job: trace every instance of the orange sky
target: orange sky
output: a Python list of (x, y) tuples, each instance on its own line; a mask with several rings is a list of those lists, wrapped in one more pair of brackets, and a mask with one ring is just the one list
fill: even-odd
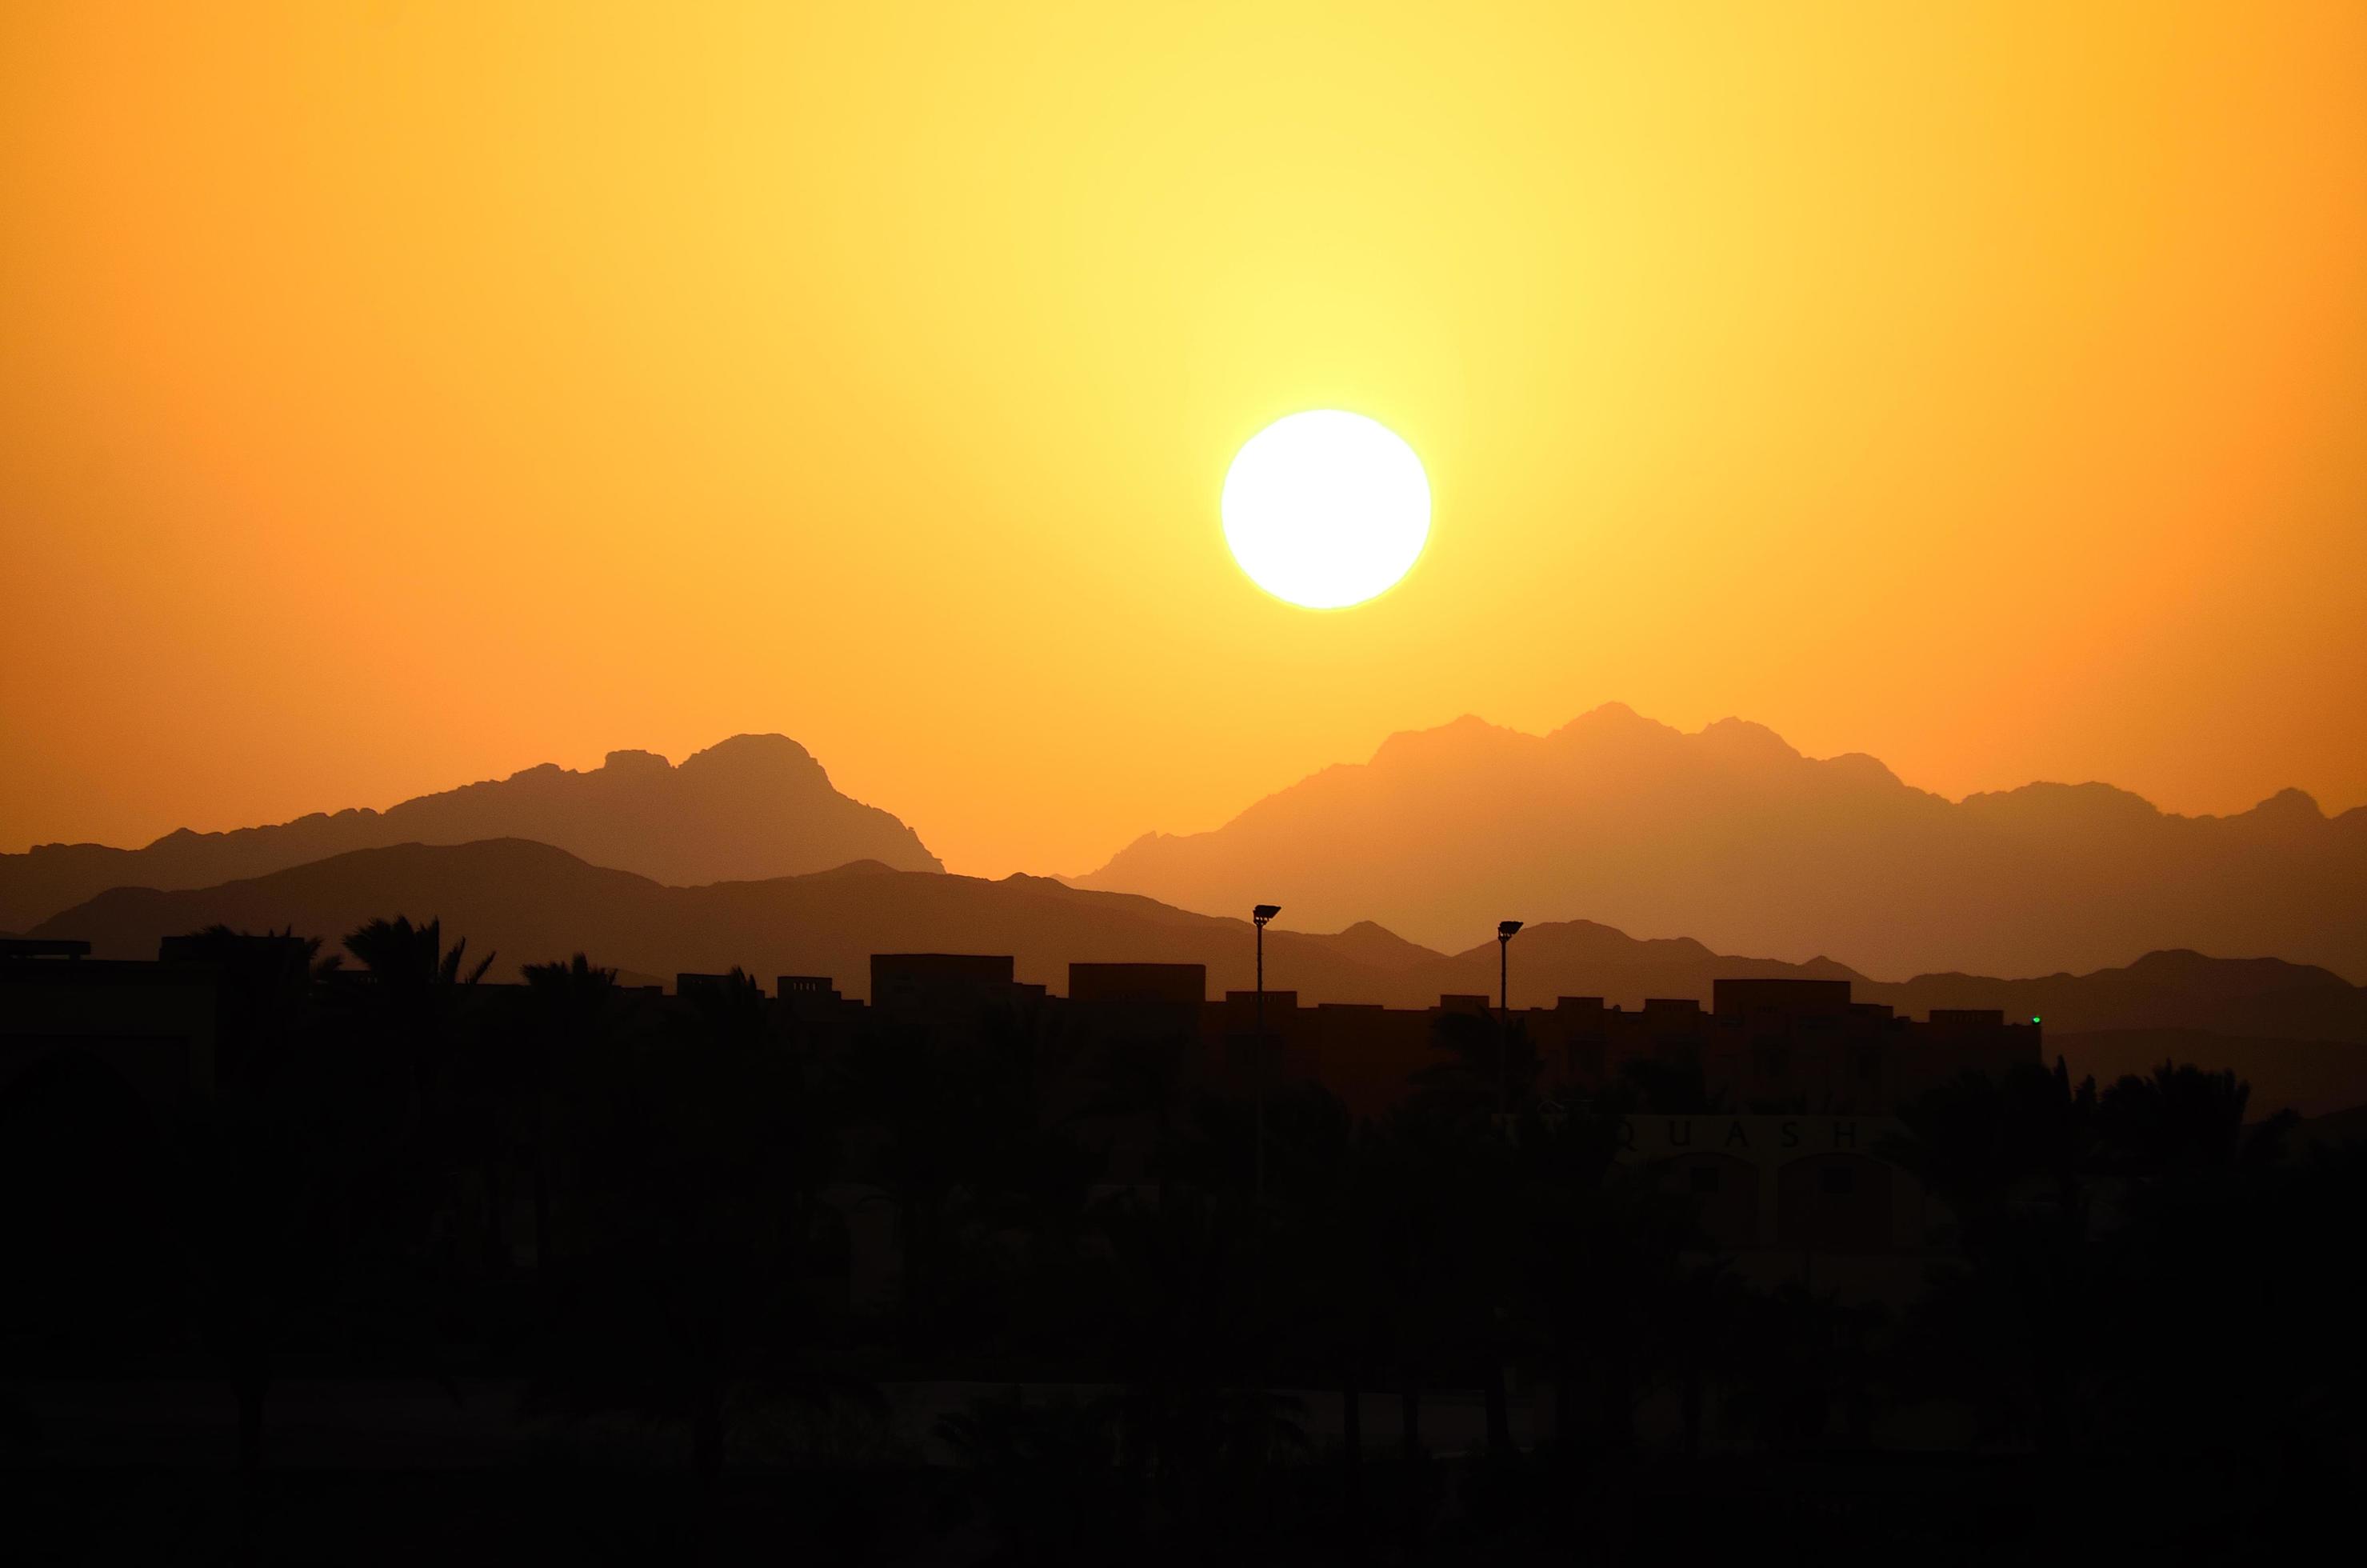
[[(1766, 722), (1812, 755), (1859, 749), (1950, 795), (2040, 778), (2111, 778), (2180, 811), (2235, 810), (2291, 783), (2336, 810), (2367, 801), (2367, 6), (1355, 5), (784, 6), (13, 4), (0, 36), (0, 846), (249, 824), (642, 745), (677, 757), (738, 730), (791, 733), (852, 792), (902, 814), (957, 870), (1084, 870), (1144, 828), (1198, 829), (1306, 772), (1465, 711), (1541, 731), (1611, 698), (1688, 729), (1729, 713)], [(1422, 454), (1437, 501), (1430, 551), (1401, 586), (1362, 609), (1316, 615), (1264, 597), (1227, 557), (1215, 503), (1231, 451), (1273, 417), (1312, 405), (1371, 414)]]

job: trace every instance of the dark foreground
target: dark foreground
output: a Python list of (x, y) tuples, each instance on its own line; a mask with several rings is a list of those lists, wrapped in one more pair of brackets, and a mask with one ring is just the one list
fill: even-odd
[[(530, 967), (527, 987), (482, 988), (435, 926), (377, 922), (346, 941), (364, 969), (341, 980), (306, 939), (208, 933), (195, 939), (220, 987), (217, 1070), (200, 1096), (143, 1092), (146, 1036), (22, 1032), (0, 1098), (0, 1562), (591, 1562), (1167, 1563), (2293, 1562), (2367, 1490), (2354, 1260), (2367, 1143), (2258, 1108), (2236, 1076), (2173, 1063), (2100, 1087), (2033, 1061), (1960, 1074), (1880, 1118), (1844, 1101), (1737, 1102), (1675, 1048), (1590, 1084), (1537, 1051), (1516, 1024), (1452, 1014), (1384, 1114), (1355, 1115), (1319, 1081), (1282, 1082), (1260, 1046), (1229, 1073), (1153, 1017), (1048, 1012), (1025, 995), (887, 1014), (836, 1038), (736, 974), (652, 998), (583, 960)], [(1767, 1026), (1754, 1054), (1813, 1046), (1815, 1030)]]
[(1833, 1455), (1780, 1461), (1753, 1458), (1657, 1460), (1570, 1494), (1557, 1483), (1548, 1456), (1373, 1463), (1365, 1507), (1343, 1513), (1331, 1471), (1317, 1464), (1269, 1476), (1254, 1496), (1191, 1519), (1166, 1518), (1058, 1476), (1006, 1477), (990, 1487), (958, 1472), (920, 1467), (742, 1472), (704, 1485), (684, 1471), (585, 1467), (555, 1460), (475, 1471), (290, 1470), (269, 1475), (245, 1498), (230, 1471), (24, 1468), (8, 1471), (15, 1560), (62, 1563), (583, 1563), (816, 1562), (901, 1564), (1022, 1562), (2288, 1562), (2323, 1530), (2343, 1540), (2331, 1496), (2297, 1514), (2293, 1500), (2228, 1488), (2215, 1473), (2044, 1467), (2027, 1459)]
[(1366, 1423), (1362, 1467), (1344, 1465), (1338, 1396), (1281, 1395), (1308, 1441), (1296, 1460), (1198, 1481), (1186, 1496), (1047, 1443), (962, 1448), (965, 1412), (1033, 1409), (1043, 1430), (1093, 1407), (1095, 1390), (900, 1384), (864, 1416), (755, 1425), (737, 1433), (722, 1474), (695, 1474), (688, 1432), (661, 1422), (549, 1422), (523, 1414), (515, 1386), (313, 1381), (285, 1386), (266, 1465), (243, 1482), (231, 1444), (235, 1411), (217, 1388), (200, 1381), (53, 1381), (18, 1386), (7, 1408), (8, 1552), (17, 1561), (68, 1563), (583, 1563), (816, 1562), (884, 1564), (1301, 1562), (2271, 1562), (2341, 1536), (2358, 1456), (2332, 1450), (2275, 1465), (2227, 1465), (2223, 1456), (2111, 1458), (1829, 1449), (1815, 1453), (1652, 1454), (1572, 1470), (1550, 1436), (1550, 1398), (1532, 1390), (1512, 1400), (1516, 1449), (1490, 1458), (1480, 1393), (1438, 1390), (1425, 1401), (1420, 1431), (1437, 1447), (1409, 1460), (1394, 1409)]

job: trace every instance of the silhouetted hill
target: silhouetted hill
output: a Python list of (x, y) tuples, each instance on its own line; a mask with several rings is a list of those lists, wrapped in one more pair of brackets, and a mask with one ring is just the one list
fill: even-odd
[[(1550, 1006), (1558, 995), (1600, 995), (1610, 1005), (1637, 1007), (1648, 998), (1694, 998), (1708, 1006), (1716, 978), (1863, 979), (1846, 967), (1821, 958), (1806, 963), (1721, 954), (1691, 938), (1640, 939), (1591, 921), (1569, 921), (1530, 925), (1515, 940), (1510, 957), (1510, 987), (1514, 1006)], [(1451, 956), (1399, 971), (1410, 983), (1408, 996), (1425, 1004), (1446, 993), (1499, 994), (1499, 949), (1492, 939)]]
[[(1018, 875), (1000, 881), (855, 864), (802, 876), (680, 888), (586, 863), (549, 846), (513, 839), (449, 846), (408, 845), (364, 850), (215, 888), (176, 892), (117, 888), (37, 927), (87, 934), (99, 956), (153, 956), (159, 937), (218, 922), (253, 930), (279, 925), (335, 940), (378, 914), (441, 918), (447, 932), (469, 938), (471, 951), (498, 950), (495, 977), (515, 978), (516, 966), (584, 949), (603, 963), (649, 974), (721, 971), (738, 963), (770, 985), (777, 973), (830, 974), (849, 994), (865, 994), (872, 952), (913, 950), (1013, 952), (1021, 976), (1065, 992), (1068, 962), (1127, 960), (1210, 963), (1213, 986), (1252, 983), (1250, 923), (1188, 914), (1132, 895), (1077, 892), (1048, 880)], [(1269, 969), (1285, 962), (1319, 994), (1364, 1000), (1384, 979), (1315, 937), (1270, 933)]]
[(381, 812), (365, 809), (309, 815), (282, 824), (212, 834), (176, 831), (137, 851), (91, 845), (49, 845), (0, 858), (0, 925), (28, 926), (112, 887), (198, 888), (249, 878), (357, 849), (408, 843), (459, 844), (497, 837), (522, 837), (553, 845), (584, 859), (679, 885), (807, 873), (866, 858), (911, 871), (943, 869), (913, 832), (891, 814), (838, 793), (820, 763), (787, 736), (737, 735), (674, 765), (649, 751), (613, 751), (600, 768), (578, 772), (546, 764), (508, 777), (409, 800)]
[(2295, 1131), (2297, 1143), (2304, 1145), (2328, 1145), (2367, 1141), (2367, 1104), (2309, 1116)]
[(1551, 919), (1583, 914), (1628, 930), (1693, 932), (1717, 948), (1793, 954), (1834, 953), (1876, 974), (1963, 967), (2014, 975), (2094, 968), (2162, 947), (2268, 953), (2367, 976), (2367, 809), (2327, 819), (2306, 795), (2289, 790), (2237, 816), (2182, 818), (2106, 784), (2040, 784), (1955, 801), (1908, 786), (1868, 756), (1806, 759), (1765, 727), (1728, 719), (1689, 735), (1611, 704), (1541, 737), (1464, 719), (1438, 729), (1391, 736), (1366, 764), (1334, 766), (1254, 804), (1217, 831), (1184, 836), (1147, 835), (1075, 885), (1138, 892), (1186, 908), (1229, 911), (1274, 901), (1310, 925), (1374, 918), (1422, 942), (1455, 946), (1491, 932), (1498, 918)]
[(1411, 942), (1372, 921), (1361, 921), (1327, 938), (1340, 952), (1365, 964), (1381, 968), (1416, 967), (1443, 960), (1443, 955)]
[[(601, 962), (645, 974), (720, 971), (737, 963), (769, 983), (778, 973), (830, 974), (851, 994), (864, 994), (872, 952), (924, 950), (1013, 953), (1021, 977), (1065, 992), (1069, 962), (1138, 960), (1206, 964), (1211, 995), (1253, 983), (1253, 932), (1249, 921), (1191, 914), (1140, 896), (1077, 890), (1049, 879), (1017, 876), (996, 881), (855, 864), (806, 876), (680, 888), (592, 865), (544, 845), (502, 840), (450, 846), (404, 846), (368, 850), (203, 891), (114, 890), (39, 926), (32, 936), (87, 937), (99, 957), (153, 957), (159, 938), (219, 922), (249, 929), (287, 926), (335, 940), (375, 915), (437, 917), (475, 951), (499, 950), (496, 975), (514, 975), (516, 965), (585, 950)], [(1826, 959), (1805, 964), (1720, 954), (1692, 939), (1638, 940), (1594, 922), (1546, 923), (1522, 932), (1511, 952), (1514, 1006), (1549, 1006), (1557, 994), (1598, 995), (1631, 1008), (1651, 996), (1709, 998), (1718, 977), (1791, 976), (1852, 980), (1858, 996), (1920, 1015), (1932, 1006), (1997, 1006), (2070, 1030), (2191, 1028), (2312, 1040), (2367, 1041), (2367, 994), (2327, 972), (2270, 960), (2218, 960), (2190, 953), (2158, 954), (2122, 970), (2025, 982), (1945, 975), (1878, 985)], [(1498, 953), (1492, 939), (1451, 956), (1419, 947), (1367, 922), (1330, 936), (1271, 928), (1266, 938), (1268, 984), (1302, 1000), (1428, 1006), (1443, 993), (1496, 994)]]
[[(1187, 913), (1137, 895), (1075, 890), (1051, 879), (1018, 875), (997, 881), (857, 863), (804, 876), (681, 888), (590, 864), (550, 846), (514, 838), (456, 846), (406, 845), (356, 852), (205, 890), (115, 889), (40, 925), (35, 935), (67, 933), (90, 938), (98, 956), (153, 957), (158, 938), (218, 922), (252, 930), (284, 926), (334, 940), (376, 915), (440, 916), (447, 930), (502, 954), (495, 971), (582, 949), (606, 963), (652, 975), (742, 966), (767, 980), (781, 972), (832, 974), (850, 994), (863, 994), (872, 952), (911, 950), (1013, 952), (1021, 976), (1065, 991), (1068, 962), (1137, 960), (1206, 963), (1212, 994), (1253, 984), (1253, 935), (1249, 921)], [(1704, 995), (1719, 974), (1846, 974), (1845, 969), (1717, 956), (1693, 941), (1639, 942), (1590, 923), (1539, 926), (1522, 937), (1515, 998), (1549, 998), (1555, 986), (1638, 1003), (1648, 995)], [(1298, 991), (1303, 1000), (1427, 1005), (1444, 992), (1495, 991), (1495, 945), (1454, 956), (1436, 954), (1366, 923), (1332, 936), (1270, 929), (1266, 940), (1269, 985)]]
[(1954, 973), (1920, 976), (1902, 984), (1866, 983), (1858, 987), (1858, 996), (1920, 1014), (1933, 1007), (1999, 1007), (2012, 1017), (2038, 1017), (2054, 1029), (2200, 1029), (2229, 1034), (2367, 1041), (2367, 991), (2324, 969), (2272, 959), (2226, 960), (2186, 950), (2151, 952), (2131, 965), (2078, 975), (2061, 973), (2034, 979), (1999, 980)]

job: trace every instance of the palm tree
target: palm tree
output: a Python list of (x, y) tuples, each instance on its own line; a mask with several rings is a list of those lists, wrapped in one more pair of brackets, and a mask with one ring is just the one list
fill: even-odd
[(1737, 1278), (1719, 1259), (1690, 1269), (1680, 1278), (1663, 1316), (1657, 1355), (1675, 1378), (1680, 1394), (1682, 1453), (1689, 1460), (1702, 1455), (1706, 1399), (1710, 1384), (1734, 1368), (1733, 1329), (1741, 1315), (1745, 1291)]
[[(406, 1069), (410, 1080), (409, 1140), (415, 1194), (427, 1208), (425, 1217), (466, 1210), (451, 1188), (452, 1173), (475, 1166), (484, 1187), (484, 1249), (499, 1259), (501, 1224), (497, 1142), (481, 1104), (469, 1125), (459, 1113), (455, 1064), (466, 1014), (464, 1004), (493, 962), (493, 953), (469, 967), (465, 937), (444, 947), (439, 919), (414, 926), (407, 916), (371, 920), (345, 937), (345, 948), (363, 967), (368, 984), (345, 998), (357, 1012), (358, 1031)], [(443, 1233), (446, 1248), (458, 1246), (460, 1227), (456, 1221)]]
[(1168, 1154), (1177, 1116), (1184, 1100), (1183, 1083), (1192, 1044), (1177, 1032), (1158, 1030), (1138, 1034), (1117, 1034), (1086, 1043), (1095, 1093), (1086, 1107), (1087, 1114), (1121, 1118), (1148, 1117), (1152, 1127), (1148, 1169), (1154, 1177), (1167, 1176)]
[(1266, 1391), (1273, 1307), (1260, 1229), (1247, 1207), (1167, 1189), (1154, 1204), (1121, 1199), (1108, 1212), (1111, 1353), (1124, 1387), (1113, 1408), (1130, 1469), (1146, 1479), (1165, 1519), (1184, 1526), (1214, 1516), (1209, 1505), (1226, 1493), (1236, 1504), (1274, 1458), (1306, 1447), (1296, 1402)]
[(1957, 1219), (1956, 1239), (1967, 1267), (1942, 1277), (1916, 1312), (1914, 1340), (1932, 1349), (1927, 1360), (1944, 1382), (1971, 1378), (1970, 1392), (1993, 1406), (2023, 1389), (2037, 1442), (2047, 1451), (2062, 1450), (2074, 1441), (2090, 1368), (2109, 1328), (2099, 1307), (2101, 1264), (2092, 1244), (2088, 1184), (2095, 1167), (2101, 1112), (2092, 1079), (2074, 1086), (2060, 1059), (2052, 1072), (2030, 1063), (1996, 1076), (1969, 1072), (1899, 1108), (1909, 1136), (1888, 1142), (1883, 1153), (1915, 1174)]
[(184, 1243), (198, 1334), (228, 1370), (237, 1410), (239, 1468), (250, 1497), (261, 1464), (265, 1403), (278, 1359), (290, 1337), (319, 1336), (325, 1332), (324, 1308), (334, 1286), (345, 1221), (345, 1175), (288, 1107), (225, 1096), (187, 1139), (178, 1191), (183, 1217), (178, 1230)]
[(1057, 1396), (1042, 1403), (1028, 1403), (1016, 1388), (972, 1398), (962, 1409), (940, 1417), (935, 1433), (965, 1471), (965, 1489), (1001, 1540), (1002, 1551), (990, 1562), (1023, 1564), (1103, 1564), (1116, 1560), (1139, 1526), (1139, 1507), (1130, 1491), (1118, 1485), (1113, 1413), (1105, 1403)]
[(175, 943), (176, 958), (211, 965), (217, 973), (219, 1093), (204, 1116), (183, 1131), (179, 1234), (200, 1335), (227, 1366), (238, 1413), (238, 1464), (250, 1496), (261, 1462), (265, 1403), (280, 1341), (304, 1319), (317, 1320), (343, 1221), (343, 1176), (321, 1145), (323, 1084), (301, 1057), (319, 981), (337, 970), (339, 959), (320, 957), (320, 938), (294, 937), (291, 929), (254, 934), (218, 924)]
[(2353, 1251), (2326, 1241), (2350, 1233), (2367, 1187), (2367, 1142), (2320, 1145), (2301, 1160), (2273, 1164), (2240, 1161), (2146, 1182), (2132, 1196), (2125, 1224), (2106, 1237), (2103, 1354), (2104, 1435), (2115, 1448), (2174, 1463), (2203, 1462), (2215, 1490), (2249, 1491), (2294, 1521), (2339, 1506), (2357, 1492), (2356, 1403), (2367, 1380), (2354, 1348), (2357, 1296)]
[(1431, 1045), (1439, 1059), (1413, 1074), (1413, 1095), (1409, 1107), (1414, 1113), (1484, 1129), (1493, 1125), (1491, 1118), (1501, 1110), (1516, 1115), (1534, 1100), (1543, 1065), (1524, 1022), (1503, 1024), (1491, 1015), (1442, 1011), (1433, 1022)]
[[(1268, 1213), (1274, 1221), (1272, 1319), (1285, 1365), (1303, 1369), (1309, 1383), (1339, 1389), (1342, 1419), (1342, 1560), (1362, 1561), (1363, 1394), (1373, 1377), (1388, 1367), (1393, 1341), (1386, 1267), (1391, 1245), (1387, 1214), (1375, 1194), (1377, 1134), (1350, 1123), (1344, 1107), (1314, 1085), (1297, 1085), (1272, 1102), (1269, 1122), (1274, 1154)], [(1236, 1114), (1226, 1124), (1230, 1140), (1214, 1152), (1210, 1169), (1238, 1178), (1250, 1134), (1246, 1117)], [(1235, 1180), (1234, 1196), (1247, 1197), (1247, 1184)]]
[(1633, 1460), (1636, 1406), (1656, 1375), (1673, 1360), (1668, 1340), (1681, 1331), (1692, 1269), (1685, 1256), (1696, 1237), (1685, 1201), (1665, 1191), (1652, 1173), (1619, 1164), (1622, 1097), (1614, 1094), (1551, 1125), (1535, 1118), (1521, 1131), (1513, 1203), (1520, 1221), (1513, 1250), (1523, 1267), (1520, 1297), (1528, 1335), (1541, 1354), (1554, 1388), (1557, 1422), (1554, 1449), (1572, 1530), (1609, 1531), (1610, 1555), (1624, 1550), (1625, 1526), (1610, 1504), (1619, 1494), (1603, 1484)]
[(901, 1258), (900, 1313), (915, 1340), (942, 1354), (957, 1335), (977, 1327), (974, 1315), (952, 1310), (951, 1297), (963, 1219), (1011, 1214), (1031, 1191), (1082, 1199), (1082, 1183), (1068, 1179), (1075, 1167), (1061, 1142), (1039, 1125), (1036, 1097), (1043, 1040), (1039, 1019), (1022, 1015), (982, 1017), (974, 1031), (946, 1031), (912, 1023), (882, 1024), (859, 1044), (832, 1085), (844, 1119), (875, 1134), (860, 1140), (859, 1173), (878, 1186), (893, 1204)]
[(1863, 1445), (1872, 1399), (1871, 1337), (1882, 1316), (1878, 1308), (1843, 1305), (1834, 1295), (1815, 1293), (1798, 1281), (1785, 1281), (1772, 1291), (1746, 1296), (1727, 1326), (1733, 1337), (1731, 1363), (1737, 1381), (1728, 1404), (1766, 1449), (1793, 1450), (1820, 1447), (1839, 1437)]
[(374, 918), (345, 937), (345, 949), (362, 964), (372, 983), (370, 994), (378, 1023), (394, 1047), (409, 1054), (414, 1078), (415, 1111), (425, 1119), (433, 1115), (438, 1078), (445, 1066), (461, 990), (474, 987), (490, 970), (496, 955), (490, 953), (464, 972), (467, 939), (459, 939), (447, 949), (442, 946), (440, 918), (415, 926), (406, 915), (391, 920)]
[(615, 971), (593, 965), (580, 951), (569, 960), (523, 966), (528, 988), (529, 1017), (515, 1058), (529, 1119), (527, 1140), (531, 1168), (537, 1272), (547, 1275), (552, 1253), (552, 1146), (554, 1139), (554, 1083), (562, 1059), (602, 1051), (609, 1043), (616, 1026), (617, 994)]
[(1403, 1478), (1399, 1489), (1409, 1540), (1419, 1544), (1427, 1530), (1433, 1482), (1422, 1433), (1423, 1399), (1431, 1380), (1444, 1369), (1460, 1369), (1471, 1361), (1476, 1312), (1488, 1311), (1500, 1300), (1494, 1278), (1468, 1273), (1476, 1209), (1464, 1163), (1501, 1151), (1473, 1125), (1452, 1122), (1410, 1107), (1357, 1139), (1346, 1201), (1353, 1207), (1341, 1244), (1354, 1250), (1356, 1268), (1367, 1283), (1369, 1317), (1356, 1326), (1355, 1337), (1368, 1348), (1374, 1369), (1387, 1368), (1398, 1392)]
[(440, 918), (414, 926), (407, 915), (391, 920), (374, 918), (345, 937), (345, 948), (385, 989), (413, 1003), (458, 985), (477, 984), (494, 962), (495, 954), (489, 953), (463, 974), (467, 938), (458, 939), (448, 950), (441, 946)]
[(1512, 1454), (1506, 1371), (1514, 1288), (1511, 1161), (1517, 1157), (1512, 1143), (1535, 1109), (1543, 1066), (1525, 1026), (1477, 1013), (1441, 1012), (1433, 1021), (1431, 1045), (1442, 1059), (1415, 1074), (1404, 1121), (1429, 1128), (1443, 1159), (1433, 1176), (1451, 1189), (1463, 1221), (1442, 1237), (1455, 1248), (1451, 1271), (1460, 1284), (1451, 1340), (1457, 1362), (1476, 1369), (1481, 1381), (1489, 1454), (1500, 1462)]
[(815, 1128), (798, 1062), (768, 1036), (753, 983), (737, 971), (721, 984), (678, 1002), (673, 1036), (638, 1047), (592, 1099), (582, 1156), (582, 1247), (572, 1247), (528, 1386), (532, 1403), (572, 1414), (617, 1409), (688, 1426), (694, 1470), (708, 1483), (720, 1475), (731, 1425), (752, 1409), (787, 1404), (820, 1407), (877, 1392), (838, 1370), (828, 1350), (829, 1329), (810, 1290), (812, 1209), (798, 1196)]
[(617, 994), (617, 971), (591, 964), (584, 953), (578, 951), (571, 960), (524, 965), (522, 971), (531, 991), (547, 1006), (546, 1034), (558, 1039), (581, 1039), (599, 1032), (606, 1025), (607, 1014)]
[(248, 1089), (273, 1080), (285, 1063), (311, 1018), (318, 983), (341, 967), (340, 955), (321, 956), (322, 939), (294, 937), (292, 927), (255, 934), (216, 924), (171, 944), (171, 957), (209, 965), (215, 971), (218, 1005), (216, 1080), (223, 1085)]
[(2084, 1216), (2084, 1179), (2090, 1170), (2098, 1135), (2098, 1101), (2092, 1078), (2074, 1086), (2060, 1058), (2052, 1071), (2026, 1063), (1997, 1076), (1973, 1071), (1929, 1091), (1898, 1109), (1908, 1136), (1887, 1143), (1881, 1153), (1915, 1174), (1928, 1190), (1945, 1203), (1968, 1233), (1989, 1221), (2037, 1183), (2066, 1216)]
[(2273, 1161), (2296, 1119), (2288, 1109), (2247, 1131), (2245, 1120), (2251, 1088), (2231, 1071), (2209, 1074), (2195, 1066), (2165, 1062), (2148, 1076), (2125, 1075), (2104, 1092), (2098, 1106), (2101, 1134), (2132, 1174), (2157, 1178)]

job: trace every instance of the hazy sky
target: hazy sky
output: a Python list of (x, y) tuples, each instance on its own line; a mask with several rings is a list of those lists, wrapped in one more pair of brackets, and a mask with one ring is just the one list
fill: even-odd
[[(1863, 750), (1949, 795), (2044, 778), (2110, 778), (2178, 811), (2231, 811), (2293, 784), (2337, 810), (2367, 795), (2367, 6), (1999, 6), (982, 5), (10, 4), (0, 31), (0, 847), (267, 822), (638, 745), (680, 756), (740, 730), (796, 735), (850, 792), (900, 813), (958, 871), (1084, 870), (1145, 828), (1199, 829), (1302, 774), (1466, 711), (1539, 731), (1613, 698), (1685, 728), (1737, 713), (1816, 755)], [(1429, 551), (1400, 587), (1363, 608), (1320, 615), (1266, 597), (1227, 556), (1216, 504), (1230, 453), (1272, 418), (1314, 405), (1372, 415), (1422, 455), (1437, 501)]]

